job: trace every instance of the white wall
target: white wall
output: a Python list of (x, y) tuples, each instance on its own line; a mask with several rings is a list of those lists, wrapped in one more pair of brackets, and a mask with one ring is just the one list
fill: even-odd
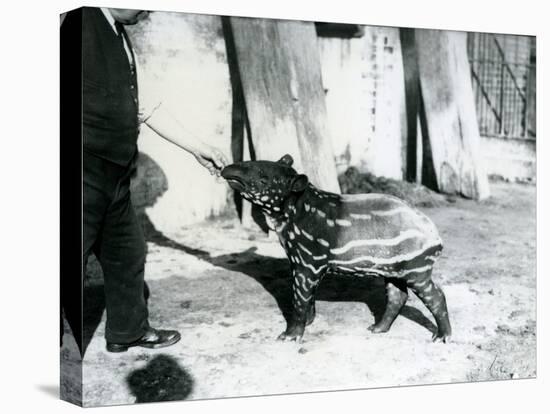
[[(219, 17), (178, 13), (155, 12), (150, 15), (149, 19), (129, 30), (142, 69), (149, 81), (140, 83), (140, 93), (154, 99), (161, 99), (188, 132), (219, 148), (226, 154), (230, 154), (231, 130), (231, 91), (225, 53), (225, 44), (221, 35), (221, 21)], [(160, 138), (147, 127), (143, 127), (138, 142), (140, 151), (146, 154), (159, 166), (166, 177), (168, 189), (157, 199), (155, 204), (146, 209), (149, 217), (158, 230), (172, 230), (176, 227), (199, 221), (210, 215), (219, 213), (226, 204), (227, 187), (223, 180), (212, 177), (192, 156)], [(158, 191), (149, 191), (158, 195)]]
[(403, 177), (402, 143), (406, 134), (406, 123), (403, 67), (398, 29), (387, 27), (365, 26), (364, 37), (349, 39), (327, 38), (319, 38), (322, 66), (323, 81), (326, 92), (328, 119), (338, 166), (340, 173), (350, 166), (379, 175), (399, 179)]

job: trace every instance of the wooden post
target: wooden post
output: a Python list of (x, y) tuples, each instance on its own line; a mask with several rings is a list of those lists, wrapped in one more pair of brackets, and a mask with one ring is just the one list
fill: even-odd
[[(239, 73), (234, 41), (229, 17), (221, 17), (222, 29), (225, 41), (232, 93), (232, 128), (231, 141), (232, 157), (234, 162), (253, 160), (255, 159), (254, 149), (250, 144), (250, 125), (249, 125), (242, 85)], [(265, 219), (259, 210), (258, 206), (254, 206), (243, 198), (240, 194), (234, 192), (234, 200), (241, 223), (245, 228), (249, 229), (253, 228), (255, 223), (263, 230), (267, 233), (268, 229)]]
[(536, 137), (536, 50), (532, 47), (529, 61), (530, 65), (528, 68), (526, 94), (525, 112), (524, 121), (524, 137)]
[(407, 130), (406, 141), (403, 146), (405, 149), (405, 179), (410, 182), (422, 182), (418, 172), (421, 167), (419, 152), (419, 148), (421, 144), (418, 139), (420, 129), (419, 124), (420, 90), (418, 70), (418, 61), (416, 52), (414, 30), (410, 28), (400, 28), (400, 35), (401, 47), (403, 58), (404, 74), (407, 123)]
[(339, 193), (339, 187), (333, 153), (328, 129), (323, 85), (321, 79), (320, 60), (314, 24), (310, 22), (290, 21), (231, 17), (230, 20), (240, 78), (242, 83), (254, 152), (257, 159), (277, 160), (286, 153), (291, 154), (295, 160), (295, 170), (307, 174), (312, 183), (322, 189)]
[(469, 198), (482, 199), (489, 196), (489, 185), (480, 150), (480, 139), (470, 75), (470, 70), (466, 48), (466, 32), (427, 30), (419, 29), (414, 31), (417, 51), (420, 83), (426, 122), (426, 127), (438, 188), (443, 193), (457, 193)]

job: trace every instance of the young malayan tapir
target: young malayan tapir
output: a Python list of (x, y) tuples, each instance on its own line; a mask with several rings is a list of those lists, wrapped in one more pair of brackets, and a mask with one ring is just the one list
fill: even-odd
[(315, 315), (315, 291), (325, 274), (342, 274), (361, 277), (367, 275), (383, 277), (386, 285), (387, 304), (381, 321), (368, 327), (373, 333), (387, 332), (408, 298), (408, 288), (419, 297), (433, 315), (437, 324), (437, 330), (432, 340), (445, 342), (451, 336), (451, 330), (445, 297), (442, 291), (431, 279), (432, 268), (442, 249), (442, 242), (434, 223), (423, 214), (394, 196), (372, 193), (366, 194), (340, 195), (320, 190), (309, 183), (307, 175), (299, 174), (291, 167), (293, 160), (288, 153), (277, 162), (265, 161), (249, 161), (232, 164), (223, 169), (221, 174), (233, 189), (237, 191), (247, 200), (261, 207), (268, 220), (277, 234), (290, 262), (293, 275), (293, 313), (285, 331), (278, 338), (282, 340), (301, 340), (306, 325), (311, 323)]

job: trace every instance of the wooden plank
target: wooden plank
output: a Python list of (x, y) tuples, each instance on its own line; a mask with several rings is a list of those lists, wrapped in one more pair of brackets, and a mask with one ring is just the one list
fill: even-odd
[(457, 193), (469, 198), (482, 199), (489, 196), (489, 185), (480, 150), (480, 140), (466, 48), (466, 32), (458, 32), (417, 29), (415, 33), (421, 91), (426, 122), (426, 127), (434, 170), (439, 190), (446, 193)]
[(321, 79), (320, 61), (314, 24), (310, 22), (288, 21), (231, 17), (230, 20), (240, 76), (244, 93), (254, 151), (257, 159), (277, 160), (286, 153), (291, 154), (295, 160), (294, 168), (306, 174), (314, 185), (329, 191), (339, 192), (335, 163), (328, 128), (323, 86)]

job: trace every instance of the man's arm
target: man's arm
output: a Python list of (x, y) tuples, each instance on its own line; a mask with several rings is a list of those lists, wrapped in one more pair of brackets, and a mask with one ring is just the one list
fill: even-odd
[(205, 143), (185, 130), (176, 118), (161, 104), (154, 111), (144, 122), (161, 137), (185, 150), (193, 155), (201, 165), (208, 169), (211, 174), (219, 176), (221, 171), (228, 163), (227, 159), (220, 150)]

